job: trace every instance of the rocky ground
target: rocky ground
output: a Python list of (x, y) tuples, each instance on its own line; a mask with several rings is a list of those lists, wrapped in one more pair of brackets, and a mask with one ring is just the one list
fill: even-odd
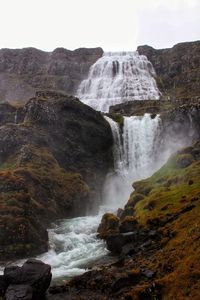
[(172, 156), (164, 166), (151, 177), (133, 184), (134, 190), (124, 208), (119, 210), (117, 216), (112, 214), (105, 214), (99, 227), (99, 238), (105, 239), (109, 250), (118, 256), (118, 261), (114, 264), (90, 271), (81, 276), (76, 277), (64, 285), (51, 287), (47, 298), (52, 300), (67, 299), (76, 300), (80, 299), (113, 300), (111, 299), (157, 300), (161, 299), (170, 300), (190, 299), (199, 300), (200, 282), (199, 262), (200, 252), (200, 181), (200, 142), (196, 142), (193, 146), (182, 149)]
[(109, 126), (100, 113), (83, 104), (76, 98), (53, 92), (38, 92), (35, 98), (31, 99), (25, 106), (15, 107), (8, 104), (1, 104), (0, 111), (0, 218), (0, 249), (1, 259), (14, 258), (33, 255), (46, 251), (48, 247), (48, 238), (46, 229), (55, 219), (84, 214), (88, 207), (91, 211), (100, 200), (100, 190), (106, 174), (112, 165), (112, 134)]

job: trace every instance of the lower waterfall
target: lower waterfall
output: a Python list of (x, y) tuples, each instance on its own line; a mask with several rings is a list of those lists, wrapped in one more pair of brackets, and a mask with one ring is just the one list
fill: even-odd
[(152, 174), (158, 166), (156, 162), (156, 148), (158, 148), (160, 128), (160, 120), (159, 116), (152, 118), (148, 113), (141, 117), (124, 117), (124, 124), (123, 133), (121, 133), (118, 124), (110, 118), (104, 117), (109, 123), (112, 130), (114, 141), (113, 151), (114, 159), (114, 171), (108, 174), (105, 184), (103, 194), (104, 203), (99, 209), (98, 215), (94, 216), (89, 216), (63, 220), (55, 225), (52, 229), (49, 229), (50, 250), (46, 253), (38, 257), (45, 262), (51, 264), (54, 279), (64, 277), (71, 277), (83, 273), (91, 263), (107, 255), (108, 251), (106, 249), (104, 241), (96, 238), (96, 232), (102, 216), (106, 212), (115, 211), (120, 207), (124, 206), (132, 190), (132, 182), (148, 176)]
[(161, 165), (158, 162), (157, 153), (160, 137), (160, 120), (159, 115), (152, 119), (150, 113), (143, 116), (124, 117), (124, 121), (123, 132), (121, 132), (117, 123), (108, 117), (104, 117), (109, 123), (112, 130), (114, 141), (113, 151), (114, 161), (114, 171), (109, 173), (107, 176), (103, 192), (103, 203), (99, 210), (98, 215), (94, 216), (79, 217), (60, 221), (55, 224), (48, 230), (50, 247), (49, 251), (37, 257), (46, 263), (49, 263), (52, 267), (53, 280), (65, 278), (70, 278), (85, 272), (88, 267), (98, 260), (106, 257), (108, 253), (105, 244), (103, 240), (97, 239), (96, 234), (98, 226), (101, 220), (102, 215), (106, 212), (115, 212), (119, 207), (123, 207), (127, 200), (132, 190), (132, 182), (149, 176)]

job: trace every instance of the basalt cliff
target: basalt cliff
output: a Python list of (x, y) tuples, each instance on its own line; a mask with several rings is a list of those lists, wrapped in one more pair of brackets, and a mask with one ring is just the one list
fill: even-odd
[[(103, 50), (100, 48), (87, 49), (83, 48), (72, 51), (62, 48), (58, 48), (51, 52), (47, 52), (32, 48), (26, 48), (22, 49), (0, 49), (0, 102), (5, 101), (25, 103), (30, 98), (34, 96), (36, 91), (41, 90), (56, 90), (75, 95), (78, 87), (82, 80), (86, 78), (89, 72), (89, 68), (103, 55)], [(156, 79), (158, 87), (162, 94), (162, 99), (178, 99), (183, 98), (187, 99), (199, 97), (200, 89), (200, 85), (199, 81), (200, 75), (200, 41), (176, 44), (173, 48), (157, 50), (147, 45), (138, 47), (137, 52), (146, 56), (152, 64), (156, 72)]]
[(47, 52), (32, 48), (26, 48), (22, 49), (0, 49), (0, 102), (4, 101), (17, 102), (23, 103), (35, 95), (35, 92), (42, 89), (62, 91), (63, 93), (75, 94), (77, 87), (80, 83), (87, 75), (90, 67), (98, 58), (102, 56), (103, 52), (102, 48), (96, 48), (90, 49), (82, 48), (72, 51), (62, 48), (58, 48), (51, 52)]
[(158, 50), (146, 45), (144, 46), (139, 46), (137, 50), (141, 54), (145, 55), (150, 60), (153, 65), (157, 75), (157, 83), (160, 90), (162, 94), (162, 99), (187, 99), (199, 97), (200, 93), (200, 41), (180, 43), (171, 48), (167, 49), (160, 49)]

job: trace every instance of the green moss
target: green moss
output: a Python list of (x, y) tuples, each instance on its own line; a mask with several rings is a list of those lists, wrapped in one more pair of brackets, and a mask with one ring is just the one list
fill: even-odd
[[(172, 214), (177, 212), (186, 205), (194, 198), (199, 197), (200, 189), (200, 161), (195, 159), (191, 154), (178, 154), (171, 156), (167, 163), (151, 177), (133, 184), (135, 190), (130, 197), (128, 204), (138, 193), (144, 195), (144, 199), (142, 199), (135, 204), (135, 213), (138, 220), (142, 223), (146, 223), (148, 219), (159, 218), (164, 218), (168, 214)], [(180, 167), (179, 161), (183, 159), (190, 162), (190, 164), (184, 167)], [(155, 205), (151, 205), (153, 202)]]
[(124, 122), (124, 120), (123, 115), (122, 115), (119, 113), (112, 113), (108, 115), (110, 116), (109, 117), (113, 119), (114, 121), (118, 123), (120, 128), (123, 128)]
[(0, 170), (8, 169), (12, 169), (16, 167), (16, 161), (14, 160), (7, 160), (9, 161), (4, 162), (6, 163), (0, 164)]

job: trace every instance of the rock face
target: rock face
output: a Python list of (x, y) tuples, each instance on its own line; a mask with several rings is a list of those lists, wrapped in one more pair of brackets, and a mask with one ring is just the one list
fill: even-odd
[[(31, 99), (23, 108), (15, 108), (8, 105), (6, 110), (6, 106), (2, 104), (6, 115), (10, 116), (9, 123), (5, 123), (5, 119), (1, 118), (0, 135), (0, 224), (0, 254), (5, 258), (32, 255), (46, 251), (48, 246), (48, 240), (46, 228), (52, 221), (58, 218), (83, 214), (88, 209), (92, 210), (100, 201), (100, 190), (109, 167), (112, 165), (112, 135), (109, 125), (100, 113), (83, 104), (76, 98), (52, 92), (38, 92), (35, 98)], [(18, 116), (16, 120), (14, 110), (18, 111)], [(15, 122), (11, 123), (12, 118)]]
[(74, 94), (79, 83), (87, 76), (90, 66), (95, 63), (98, 58), (102, 56), (103, 52), (102, 48), (96, 48), (90, 49), (82, 48), (72, 51), (62, 48), (58, 48), (51, 52), (46, 52), (33, 48), (26, 48), (22, 49), (0, 49), (0, 101), (22, 102), (26, 102), (29, 98), (34, 96), (36, 91), (42, 89), (47, 89), (62, 91), (70, 94)]
[(133, 116), (137, 115), (141, 116), (148, 112), (153, 119), (158, 113), (160, 118), (158, 137), (159, 143), (159, 151), (157, 148), (157, 153), (159, 158), (159, 153), (166, 153), (166, 160), (169, 155), (168, 150), (171, 146), (171, 151), (175, 151), (178, 145), (180, 147), (184, 145), (188, 145), (192, 143), (197, 139), (199, 139), (200, 127), (200, 99), (189, 99), (182, 100), (166, 101), (131, 101), (111, 107), (108, 115), (119, 124), (119, 125), (123, 133), (123, 116)]
[(47, 290), (50, 284), (52, 275), (51, 272), (51, 268), (49, 265), (45, 264), (41, 261), (33, 259), (29, 259), (24, 263), (22, 267), (13, 266), (11, 267), (6, 267), (4, 271), (4, 275), (2, 277), (2, 281), (4, 281), (5, 287), (0, 296), (5, 296), (5, 300), (17, 300), (23, 299), (27, 300), (36, 299), (44, 299), (46, 290)]
[(163, 49), (157, 50), (147, 45), (143, 46), (139, 46), (137, 50), (141, 54), (146, 55), (153, 65), (157, 74), (157, 83), (159, 88), (163, 95), (163, 99), (177, 99), (184, 98), (199, 97), (200, 93), (200, 85), (199, 81), (200, 75), (200, 41), (180, 43), (169, 49)]

